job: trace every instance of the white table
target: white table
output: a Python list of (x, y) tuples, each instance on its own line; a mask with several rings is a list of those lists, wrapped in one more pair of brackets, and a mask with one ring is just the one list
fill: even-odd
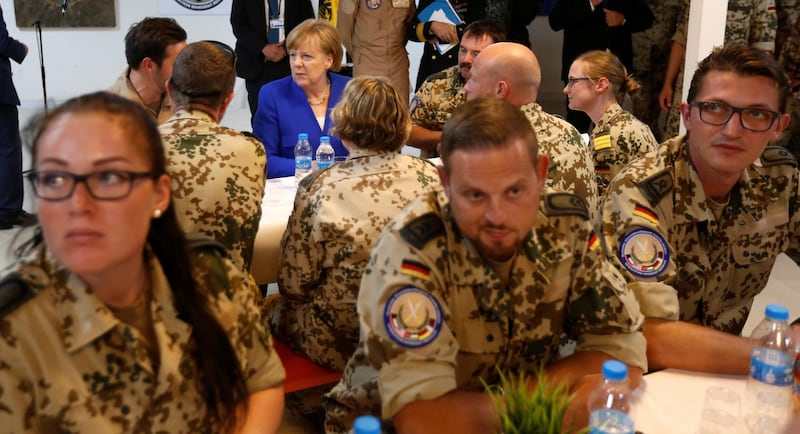
[(276, 282), (280, 259), (280, 243), (292, 210), (296, 190), (295, 177), (289, 177), (268, 179), (266, 183), (264, 197), (262, 201), (262, 213), (254, 245), (253, 259), (251, 265), (251, 272), (256, 281), (260, 285)]

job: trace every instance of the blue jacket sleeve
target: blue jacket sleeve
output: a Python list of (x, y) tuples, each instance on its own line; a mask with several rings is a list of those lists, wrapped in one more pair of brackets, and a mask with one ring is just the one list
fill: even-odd
[(294, 174), (294, 156), (286, 154), (282, 141), (283, 136), (279, 116), (279, 88), (285, 80), (278, 80), (263, 86), (259, 92), (258, 107), (253, 120), (253, 132), (264, 145), (268, 160), (267, 178), (273, 178), (290, 176)]

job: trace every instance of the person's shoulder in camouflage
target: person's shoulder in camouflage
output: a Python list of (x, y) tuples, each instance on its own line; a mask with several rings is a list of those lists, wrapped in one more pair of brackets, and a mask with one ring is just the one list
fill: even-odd
[(582, 198), (586, 201), (592, 221), (598, 216), (598, 192), (592, 154), (588, 146), (584, 144), (579, 132), (565, 120), (544, 111), (538, 103), (525, 104), (521, 109), (531, 123), (537, 135), (540, 153), (548, 156), (550, 160), (546, 184), (548, 188), (572, 193)]
[(266, 156), (263, 146), (257, 139), (218, 124), (206, 113), (195, 110), (180, 110), (159, 127), (165, 145), (172, 184), (173, 200), (177, 215), (183, 229), (186, 233), (200, 232), (221, 242), (228, 248), (234, 261), (241, 264), (242, 270), (249, 272), (255, 239), (261, 215), (261, 202), (264, 195)]
[(269, 317), (277, 337), (317, 363), (335, 370), (342, 370), (358, 339), (358, 321), (355, 304), (361, 278), (371, 250), (382, 230), (403, 206), (419, 195), (440, 184), (435, 166), (428, 161), (402, 154), (354, 149), (347, 160), (307, 177), (298, 187), (293, 210), (281, 243), (281, 263), (278, 280), (283, 301), (270, 300)]
[(630, 113), (621, 108), (618, 104), (614, 103), (607, 110), (591, 132), (590, 137), (593, 148), (593, 156), (598, 183), (598, 194), (602, 198), (607, 185), (622, 169), (629, 162), (647, 153), (655, 150), (658, 145), (649, 127), (637, 119)]
[(725, 32), (725, 43), (737, 42), (767, 51), (774, 52), (778, 19), (776, 11), (776, 0), (729, 0), (728, 2)]
[(463, 80), (459, 71), (459, 66), (455, 65), (428, 77), (415, 94), (410, 104), (410, 113), (412, 123), (431, 130), (441, 131), (445, 123), (455, 109), (466, 101), (466, 94), (463, 88)]

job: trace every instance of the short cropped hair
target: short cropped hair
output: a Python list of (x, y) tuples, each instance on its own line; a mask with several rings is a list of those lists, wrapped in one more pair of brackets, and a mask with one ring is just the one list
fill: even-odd
[(740, 44), (727, 44), (720, 47), (716, 47), (709, 55), (700, 62), (693, 76), (688, 93), (688, 103), (693, 102), (702, 89), (706, 75), (712, 71), (723, 71), (732, 72), (743, 77), (764, 77), (773, 81), (778, 92), (779, 100), (779, 105), (778, 109), (781, 113), (785, 112), (790, 93), (788, 76), (778, 62), (769, 54), (762, 50)]
[(311, 18), (304, 21), (297, 26), (287, 35), (285, 43), (286, 49), (290, 50), (305, 42), (317, 45), (325, 53), (332, 56), (333, 62), (330, 70), (335, 72), (341, 70), (341, 62), (343, 55), (342, 41), (337, 30), (328, 20)]
[(573, 63), (578, 61), (582, 62), (584, 74), (593, 81), (603, 77), (608, 80), (618, 102), (621, 102), (626, 94), (631, 94), (637, 92), (641, 86), (628, 72), (626, 68), (619, 58), (608, 50), (593, 50), (584, 53), (578, 56)]
[(499, 25), (493, 21), (487, 20), (478, 20), (467, 25), (462, 34), (462, 39), (469, 37), (470, 38), (482, 39), (484, 37), (488, 37), (495, 43), (505, 41), (506, 37), (504, 30)]
[(173, 18), (157, 17), (148, 17), (130, 27), (125, 37), (125, 55), (130, 68), (136, 70), (144, 59), (149, 57), (160, 67), (165, 57), (165, 51), (168, 46), (186, 41), (187, 35), (185, 31)]
[(400, 150), (410, 135), (411, 124), (407, 105), (387, 78), (363, 76), (350, 80), (344, 90), (341, 99), (331, 112), (331, 119), (335, 125), (334, 130), (342, 140), (346, 140), (353, 143), (359, 148), (380, 151), (396, 151)]
[(538, 140), (530, 122), (521, 110), (503, 99), (489, 98), (477, 98), (463, 104), (456, 109), (443, 128), (441, 139), (440, 150), (441, 157), (445, 170), (449, 171), (450, 159), (453, 152), (460, 150), (477, 150), (502, 149), (510, 145), (515, 141), (520, 140), (529, 146), (531, 161), (536, 164), (538, 149)]
[(231, 47), (217, 41), (201, 41), (189, 44), (181, 51), (174, 62), (172, 74), (170, 81), (173, 90), (172, 97), (175, 105), (184, 106), (191, 104), (200, 104), (210, 107), (218, 107), (233, 90), (236, 78), (235, 67), (235, 55)]

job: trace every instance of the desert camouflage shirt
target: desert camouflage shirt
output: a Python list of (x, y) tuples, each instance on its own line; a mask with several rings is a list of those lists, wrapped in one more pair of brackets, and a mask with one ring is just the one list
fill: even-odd
[(172, 101), (166, 93), (163, 94), (158, 112), (143, 103), (139, 95), (129, 78), (130, 68), (127, 68), (107, 90), (107, 91), (138, 103), (147, 110), (158, 124), (165, 122), (172, 115)]
[(466, 93), (464, 89), (464, 81), (460, 74), (459, 66), (455, 65), (428, 77), (415, 94), (410, 105), (410, 115), (413, 124), (434, 131), (442, 131), (445, 124), (457, 107), (466, 102)]
[(735, 334), (740, 333), (750, 310), (753, 299), (765, 286), (777, 254), (785, 251), (797, 262), (800, 258), (798, 175), (795, 161), (784, 148), (768, 147), (760, 158), (742, 173), (718, 219), (713, 212), (712, 204), (704, 192), (697, 172), (691, 163), (685, 135), (663, 143), (659, 150), (633, 162), (616, 177), (607, 190), (602, 215), (602, 228), (608, 253), (628, 280), (645, 316), (691, 322)]
[(435, 166), (425, 160), (398, 153), (357, 149), (350, 152), (348, 160), (310, 176), (300, 184), (295, 199), (294, 207), (281, 243), (281, 259), (278, 282), (284, 302), (268, 313), (277, 337), (319, 364), (341, 371), (358, 343), (359, 326), (356, 308), (356, 300), (362, 275), (371, 251), (384, 227), (396, 216), (409, 201), (440, 184)]
[(491, 385), (499, 381), (495, 366), (506, 372), (525, 371), (530, 373), (558, 358), (559, 344), (566, 338), (578, 339), (578, 350), (602, 351), (629, 364), (646, 369), (645, 342), (641, 330), (643, 320), (634, 296), (629, 292), (622, 277), (605, 258), (582, 201), (568, 193), (543, 194), (538, 220), (510, 265), (507, 285), (456, 227), (445, 193), (440, 189), (417, 198), (402, 211), (383, 232), (372, 254), (359, 290), (358, 307), (361, 330), (359, 346), (347, 365), (342, 379), (325, 398), (327, 432), (345, 433), (356, 415), (369, 413), (388, 421), (406, 405), (417, 400), (434, 399), (454, 390), (483, 391), (482, 380)]
[(599, 214), (599, 205), (597, 183), (591, 149), (582, 140), (579, 133), (573, 126), (563, 119), (545, 112), (538, 103), (531, 103), (520, 107), (531, 123), (538, 139), (539, 153), (549, 157), (550, 163), (548, 170), (546, 186), (554, 190), (568, 192), (583, 198), (587, 203), (591, 220), (595, 221)]
[[(728, 0), (724, 42), (729, 43), (735, 42), (768, 51), (774, 51), (778, 21), (775, 5), (776, 0)], [(689, 15), (690, 8), (687, 0), (683, 18), (678, 21), (678, 25), (672, 40), (686, 47), (688, 31)]]
[[(157, 361), (149, 357), (149, 348), (139, 331), (122, 321), (76, 276), (57, 264), (40, 248), (15, 267), (14, 271), (28, 283), (29, 299), (0, 319), (0, 431), (12, 433), (214, 433), (220, 430), (210, 422), (202, 396), (196, 385), (197, 365), (187, 352), (197, 344), (191, 336), (191, 327), (177, 315), (172, 292), (158, 260), (148, 252), (146, 261), (151, 283), (149, 311), (157, 344)], [(251, 393), (281, 385), (285, 375), (280, 360), (272, 348), (270, 335), (258, 309), (258, 292), (249, 276), (245, 276), (228, 260), (222, 261), (216, 252), (196, 256), (195, 276), (200, 281), (226, 280), (226, 288), (202, 288), (208, 294), (209, 308), (228, 335)]]
[(622, 109), (617, 103), (613, 103), (605, 112), (591, 132), (590, 143), (593, 153), (594, 166), (597, 178), (599, 198), (602, 197), (611, 179), (624, 168), (627, 163), (657, 148), (658, 144), (649, 127), (638, 120), (630, 113)]
[(261, 206), (265, 183), (266, 156), (263, 145), (255, 138), (246, 136), (237, 130), (221, 126), (206, 113), (198, 110), (180, 110), (159, 127), (167, 153), (168, 169), (172, 182), (172, 197), (178, 219), (184, 231), (188, 233), (201, 233), (218, 241), (227, 248), (233, 261), (241, 265), (243, 271), (249, 272), (255, 239), (261, 215)]
[[(800, 0), (775, 0), (777, 4), (778, 22), (778, 30), (776, 36), (776, 55), (788, 74), (796, 79), (800, 79)], [(800, 100), (800, 91), (795, 92), (795, 98)]]
[[(632, 38), (634, 59), (633, 63), (635, 71), (665, 70), (671, 44), (671, 38), (674, 33), (678, 19), (682, 16), (683, 4), (684, 0), (646, 0), (645, 2), (656, 18), (650, 28), (640, 32), (631, 33)], [(652, 77), (647, 74), (636, 75), (637, 80), (663, 80), (664, 76)]]

